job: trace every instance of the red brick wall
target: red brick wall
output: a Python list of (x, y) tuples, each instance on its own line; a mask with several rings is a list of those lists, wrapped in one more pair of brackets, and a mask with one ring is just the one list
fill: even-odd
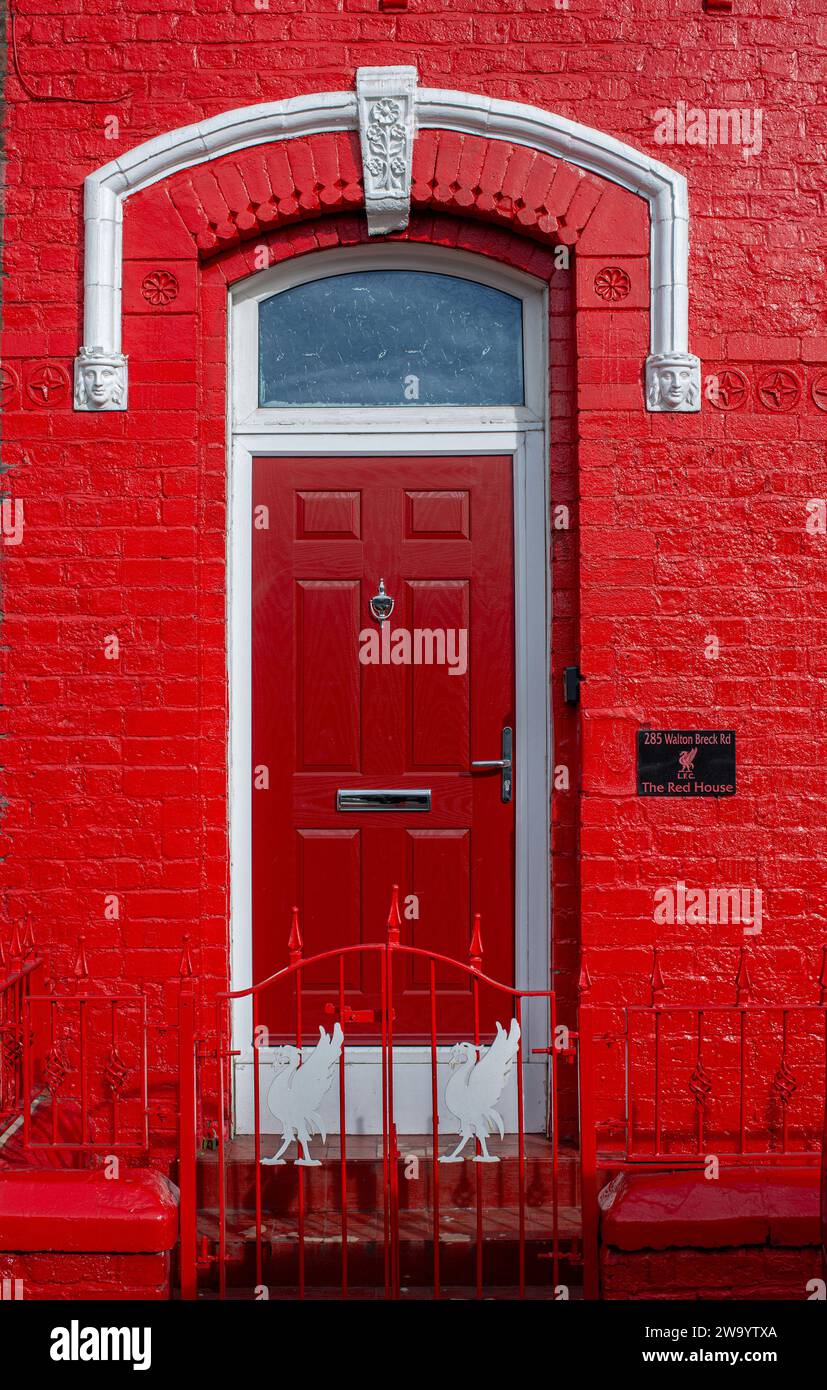
[(815, 1292), (814, 1282), (822, 1277), (821, 1253), (814, 1247), (773, 1248), (766, 1245), (733, 1249), (709, 1250), (681, 1249), (633, 1252), (620, 1251), (604, 1247), (601, 1252), (601, 1295), (604, 1299), (626, 1301), (638, 1299), (669, 1301), (683, 1301), (688, 1299), (753, 1301), (800, 1300)]
[[(130, 412), (97, 416), (71, 411), (69, 375), (81, 335), (82, 178), (142, 139), (229, 108), (315, 90), (351, 88), (357, 65), (416, 62), (422, 83), (531, 102), (609, 132), (684, 171), (693, 213), (689, 341), (710, 374), (729, 366), (745, 376), (743, 401), (731, 412), (705, 399), (699, 415), (646, 414), (641, 401), (646, 312), (578, 309), (576, 421), (567, 289), (554, 290), (552, 501), (577, 501), (572, 531), (554, 536), (556, 761), (571, 765), (573, 790), (555, 797), (555, 926), (564, 993), (576, 973), (579, 912), (594, 1001), (645, 999), (654, 940), (674, 998), (690, 976), (729, 1001), (742, 928), (654, 928), (653, 888), (665, 884), (760, 886), (764, 895), (764, 934), (749, 941), (756, 997), (814, 999), (826, 924), (820, 863), (825, 851), (825, 537), (806, 533), (806, 501), (827, 496), (822, 398), (811, 391), (827, 367), (823, 235), (823, 119), (812, 100), (827, 67), (824, 0), (805, 0), (794, 20), (783, 3), (727, 17), (704, 14), (699, 0), (634, 7), (622, 20), (593, 3), (479, 7), (415, 0), (405, 15), (381, 14), (374, 0), (329, 4), (275, 0), (262, 12), (249, 0), (136, 0), (21, 0), (17, 50), (29, 92), (68, 100), (33, 100), (13, 74), (8, 81), (3, 360), (11, 369), (3, 445), (9, 490), (25, 502), (24, 544), (3, 547), (6, 623), (5, 916), (30, 923), (64, 972), (82, 930), (93, 976), (148, 981), (161, 1005), (186, 929), (194, 934), (196, 966), (213, 981), (225, 981), (227, 892), (224, 601), (224, 290), (242, 237), (262, 233), (280, 256), (287, 234), (235, 222), (194, 258), (194, 230), (177, 211), (159, 236), (156, 199), (175, 198), (175, 179), (126, 203), (125, 349), (130, 355)], [(634, 730), (641, 725), (737, 729), (739, 794), (729, 801), (641, 801), (634, 790)], [(737, 147), (656, 146), (654, 112), (682, 100), (701, 107), (762, 107), (763, 152), (747, 161)], [(450, 198), (450, 181), (438, 174), (414, 235), (492, 237), (479, 220), (487, 209)], [(147, 269), (173, 268), (180, 290), (170, 307), (149, 310), (139, 291)], [(309, 188), (311, 219), (288, 233), (292, 252), (335, 243)], [(584, 675), (582, 718), (560, 704), (560, 671), (579, 654)], [(798, 389), (779, 410), (762, 379), (781, 366)], [(531, 256), (545, 237), (541, 214), (516, 223)], [(37, 394), (44, 365), (56, 371), (51, 401)], [(104, 918), (105, 894), (120, 896), (118, 921)], [(121, 642), (117, 662), (103, 655), (108, 634)], [(721, 642), (717, 661), (703, 654), (708, 633)], [(120, 120), (119, 139), (104, 136), (109, 115)], [(363, 237), (362, 217), (336, 228)]]
[(106, 1300), (164, 1301), (170, 1298), (172, 1261), (169, 1252), (116, 1254), (47, 1251), (34, 1253), (0, 1252), (0, 1281), (9, 1280), (13, 1290), (15, 1281), (22, 1281), (23, 1297), (28, 1300)]

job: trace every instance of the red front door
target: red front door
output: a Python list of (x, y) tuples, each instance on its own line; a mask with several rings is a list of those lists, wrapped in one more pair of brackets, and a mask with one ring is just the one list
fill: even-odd
[[(473, 912), (482, 912), (485, 973), (511, 983), (514, 969), (514, 801), (503, 802), (500, 772), (471, 771), (471, 760), (500, 758), (503, 727), (514, 727), (514, 584), (511, 457), (255, 458), (253, 465), (253, 866), (254, 980), (261, 981), (286, 963), (291, 906), (300, 908), (305, 957), (343, 945), (383, 939), (392, 883), (399, 883), (403, 902), (402, 941), (466, 961)], [(345, 957), (347, 1007), (362, 1017), (347, 1028), (351, 1041), (372, 1040), (380, 987), (372, 953)], [(430, 1034), (428, 978), (408, 959), (396, 997), (398, 1041), (424, 1041)], [(394, 811), (336, 809), (339, 791), (429, 790), (430, 810)], [(330, 1005), (339, 999), (338, 963), (307, 976), (303, 1020), (308, 1033), (331, 1021)], [(445, 1040), (468, 1032), (467, 985), (446, 969), (439, 979), (439, 1034)], [(384, 635), (369, 606), (381, 581), (395, 604)], [(279, 1017), (274, 994), (261, 1019), (279, 1036), (290, 1032), (291, 1020)]]

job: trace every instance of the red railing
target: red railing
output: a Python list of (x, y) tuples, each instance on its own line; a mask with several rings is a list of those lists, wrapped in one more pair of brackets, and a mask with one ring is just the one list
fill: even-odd
[[(26, 1097), (24, 1108), (24, 1143), (26, 1147), (104, 1153), (149, 1150), (148, 1063), (146, 1001), (143, 995), (81, 993), (74, 995), (32, 994), (25, 1003), (24, 1066)], [(37, 1053), (25, 1040), (33, 1035), (43, 1038), (39, 1067)], [(43, 1087), (35, 1085), (39, 1074)]]
[(79, 1161), (107, 1155), (141, 1156), (149, 1153), (151, 1116), (149, 1066), (151, 1053), (156, 1087), (169, 1093), (155, 1107), (159, 1120), (165, 1107), (171, 1111), (171, 1131), (174, 1136), (179, 1105), (176, 1060), (165, 1037), (174, 1033), (175, 1025), (149, 1022), (146, 992), (138, 987), (131, 992), (104, 993), (92, 987), (82, 936), (75, 964), (64, 991), (29, 988), (21, 1000), (20, 1053), (22, 1140), (25, 1150), (54, 1149), (77, 1155)]
[[(712, 1155), (720, 1167), (774, 1165), (819, 1168), (825, 1116), (827, 1064), (827, 1009), (823, 976), (820, 1003), (753, 1003), (746, 955), (740, 952), (733, 1004), (673, 1004), (663, 1001), (664, 984), (656, 953), (651, 978), (651, 1002), (617, 1009), (580, 1002), (580, 1091), (585, 1297), (599, 1297), (598, 1190), (601, 1182), (620, 1171), (700, 1169)], [(604, 1112), (612, 1097), (621, 1102), (621, 1112), (609, 1120), (597, 1121), (598, 1096), (602, 1096)]]
[[(265, 1182), (262, 1165), (262, 1070), (272, 1059), (262, 1056), (271, 1035), (292, 1037), (294, 1050), (281, 1046), (279, 1054), (289, 1053), (297, 1077), (308, 1059), (307, 1011), (318, 1007), (319, 991), (312, 979), (336, 980), (336, 999), (325, 1012), (347, 1023), (363, 1016), (348, 1003), (348, 967), (358, 966), (359, 973), (375, 968), (379, 997), (377, 1046), (381, 1093), (381, 1204), (377, 1243), (382, 1245), (379, 1287), (387, 1298), (399, 1298), (402, 1287), (402, 1237), (400, 1223), (400, 1154), (397, 1118), (397, 1087), (404, 1068), (395, 1066), (397, 1007), (401, 997), (400, 978), (405, 966), (418, 969), (419, 986), (427, 1004), (429, 1039), (424, 1049), (430, 1073), (431, 1126), (424, 1145), (431, 1184), (424, 1212), (430, 1253), (428, 1287), (435, 1300), (445, 1295), (446, 1236), (451, 1235), (454, 1254), (458, 1233), (444, 1231), (443, 1189), (446, 1175), (440, 1164), (440, 1069), (445, 1067), (444, 1048), (457, 1040), (457, 998), (467, 1003), (467, 1063), (485, 1056), (493, 1028), (486, 1024), (498, 999), (510, 1012), (516, 1076), (516, 1134), (510, 1144), (516, 1161), (516, 1196), (514, 1292), (524, 1298), (527, 1287), (527, 1155), (524, 1084), (524, 1025), (528, 1013), (541, 1011), (550, 1046), (535, 1050), (548, 1054), (548, 1126), (550, 1137), (544, 1152), (550, 1197), (540, 1210), (548, 1228), (537, 1244), (537, 1205), (531, 1205), (533, 1249), (545, 1263), (548, 1297), (554, 1297), (560, 1280), (559, 1175), (556, 1104), (558, 1056), (568, 1050), (557, 1036), (555, 996), (550, 990), (520, 990), (485, 976), (479, 917), (475, 919), (467, 963), (402, 943), (397, 891), (395, 887), (385, 940), (340, 948), (304, 958), (297, 912), (289, 937), (287, 965), (267, 980), (218, 999), (212, 1039), (206, 1044), (197, 1040), (184, 996), (180, 1024), (182, 1080), (180, 1181), (182, 1196), (181, 1292), (186, 1299), (197, 1295), (200, 1273), (220, 1298), (227, 1295), (228, 1246), (238, 1233), (229, 1231), (227, 1095), (232, 1058), (229, 1011), (234, 1001), (250, 1001), (249, 1064), (252, 1068), (252, 1227), (246, 1232), (253, 1258), (251, 1276), (257, 1288), (266, 1286), (266, 1257), (275, 1239), (295, 1251), (295, 1294), (302, 1299), (320, 1275), (308, 1266), (320, 1242), (308, 1240), (310, 1181), (310, 1168), (298, 1163), (281, 1187), (283, 1215), (276, 1220), (270, 1208), (274, 1181)], [(351, 1265), (355, 1222), (364, 1223), (365, 1213), (354, 1208), (351, 1146), (358, 1142), (349, 1136), (348, 1059), (355, 1046), (345, 1032), (336, 1065), (338, 1145), (329, 1144), (325, 1162), (337, 1170), (326, 1189), (334, 1203), (338, 1228), (334, 1236), (328, 1225), (325, 1249), (335, 1242), (338, 1253), (337, 1291), (345, 1299), (355, 1291)], [(470, 1293), (480, 1299), (487, 1288), (485, 1164), (474, 1164), (467, 1245)], [(207, 1161), (217, 1168), (217, 1209), (211, 1229), (198, 1228), (196, 1195), (199, 1185), (197, 1140), (199, 1119), (202, 1132), (214, 1134), (217, 1153)], [(450, 980), (453, 1019), (449, 1041), (440, 1027), (440, 1001)], [(472, 1152), (482, 1160), (486, 1141), (473, 1134)], [(274, 1025), (273, 1000), (279, 991), (283, 1008)]]
[[(153, 1150), (162, 1162), (173, 1161), (181, 1126), (180, 1060), (176, 1035), (179, 1024), (159, 1008), (160, 1022), (149, 1018), (149, 994), (140, 986), (129, 992), (106, 993), (93, 988), (82, 936), (79, 942), (75, 964), (59, 987), (46, 978), (46, 963), (15, 929), (8, 963), (0, 942), (0, 1131), (6, 1144), (14, 1137), (15, 1162), (25, 1161), (25, 1151), (54, 1148), (76, 1156), (71, 1162), (98, 1161), (102, 1155), (121, 1155), (133, 1162)], [(193, 1033), (194, 985), (187, 937), (179, 974), (181, 1009), (187, 1003), (186, 1021), (187, 1037)]]
[(24, 1104), (28, 1097), (24, 1059), (27, 1046), (33, 1052), (35, 1040), (27, 1036), (25, 1019), (29, 1000), (34, 989), (39, 986), (44, 966), (44, 961), (31, 950), (24, 951), (14, 942), (12, 952), (13, 964), (9, 965), (0, 954), (0, 1129), (4, 1129), (22, 1114)]

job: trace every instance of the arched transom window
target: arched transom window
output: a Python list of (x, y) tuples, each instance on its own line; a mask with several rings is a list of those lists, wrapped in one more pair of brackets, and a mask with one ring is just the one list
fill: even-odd
[(525, 399), (523, 352), (523, 303), (520, 298), (474, 280), (452, 275), (407, 269), (370, 269), (328, 276), (299, 284), (260, 300), (258, 323), (258, 407), (390, 407), (411, 404), (441, 406), (523, 406)]

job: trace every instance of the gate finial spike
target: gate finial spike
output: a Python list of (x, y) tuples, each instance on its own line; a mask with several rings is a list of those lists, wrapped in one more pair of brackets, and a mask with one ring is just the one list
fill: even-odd
[(288, 940), (288, 956), (290, 965), (296, 964), (301, 960), (303, 951), (303, 941), (300, 928), (298, 906), (293, 906), (292, 911), (291, 928)]
[(578, 994), (581, 998), (587, 994), (592, 989), (592, 982), (585, 958), (584, 956), (582, 960), (578, 983)]
[(387, 923), (389, 945), (398, 945), (400, 941), (401, 917), (399, 905), (399, 884), (393, 884), (391, 901)]
[(750, 994), (752, 989), (752, 985), (748, 969), (746, 957), (746, 947), (740, 947), (739, 964), (736, 982), (736, 1005), (740, 1005)]
[(472, 935), (469, 948), (469, 962), (472, 970), (479, 972), (482, 967), (482, 962), (483, 948), (481, 936), (481, 913), (474, 913)]
[(194, 974), (194, 969), (191, 955), (190, 944), (190, 933), (185, 933), (183, 936), (182, 955), (179, 967), (179, 976), (182, 978), (191, 978)]
[(30, 916), (27, 921), (24, 936), (23, 946), (25, 958), (34, 957), (36, 953), (36, 945), (34, 929)]
[(76, 986), (80, 987), (82, 983), (88, 981), (90, 973), (85, 950), (85, 935), (81, 934), (78, 938), (78, 950), (73, 969), (73, 973), (75, 978)]
[(23, 949), (20, 936), (19, 923), (15, 919), (10, 944), (10, 952), (11, 960), (14, 961), (22, 957), (23, 953)]
[(656, 946), (653, 951), (653, 965), (650, 979), (651, 997), (651, 1005), (657, 1004), (657, 995), (665, 988), (665, 984), (658, 957), (658, 949)]
[(6, 968), (7, 962), (2, 936), (0, 936), (0, 970), (4, 970)]

